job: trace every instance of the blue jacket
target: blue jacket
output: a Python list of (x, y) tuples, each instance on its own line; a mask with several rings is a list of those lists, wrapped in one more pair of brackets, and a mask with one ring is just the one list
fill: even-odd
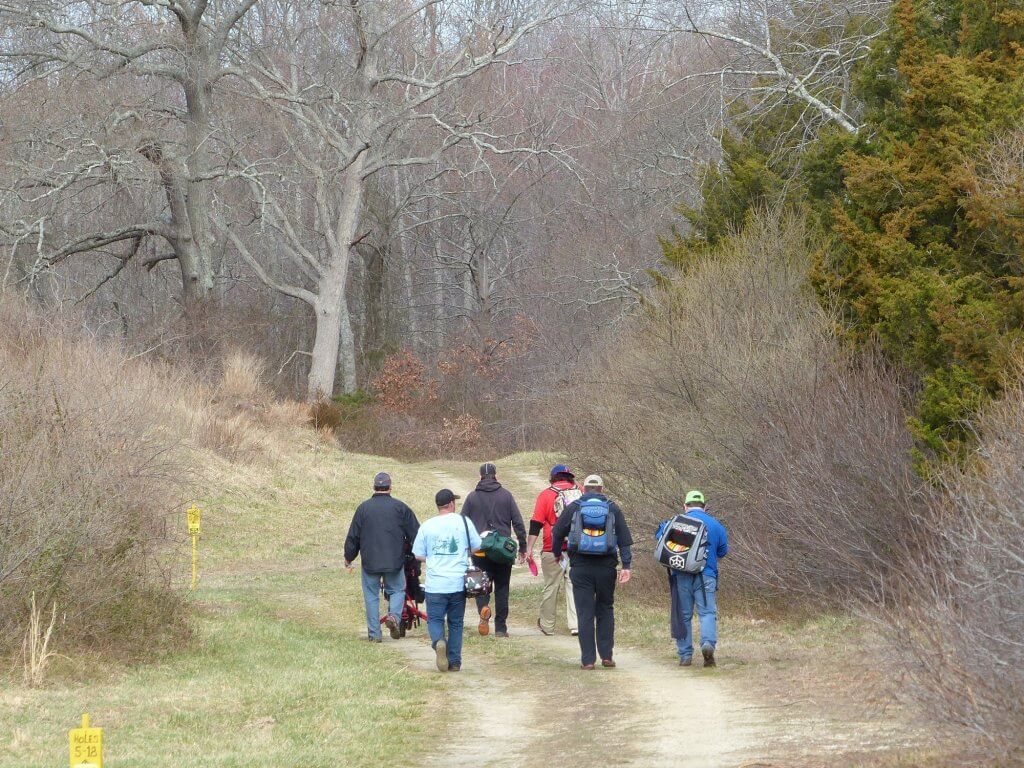
[[(728, 555), (728, 542), (726, 529), (722, 524), (702, 509), (694, 509), (684, 510), (684, 514), (704, 521), (708, 532), (708, 557), (704, 573), (717, 578), (718, 574), (717, 560)], [(665, 527), (671, 520), (665, 520), (659, 526), (655, 535), (656, 540), (660, 538)]]

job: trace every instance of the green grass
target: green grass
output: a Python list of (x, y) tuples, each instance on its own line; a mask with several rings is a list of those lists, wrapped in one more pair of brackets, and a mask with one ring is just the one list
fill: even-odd
[[(16, 665), (0, 677), (0, 768), (41, 768), (64, 764), (67, 758), (67, 729), (77, 726), (83, 711), (103, 730), (107, 766), (205, 768), (221, 767), (312, 768), (380, 764), (382, 755), (409, 755), (409, 765), (432, 727), (432, 715), (443, 712), (445, 677), (412, 666), (396, 646), (367, 644), (358, 570), (350, 576), (342, 568), (343, 541), (355, 506), (369, 495), (372, 476), (382, 468), (393, 473), (396, 496), (410, 504), (422, 520), (435, 513), (432, 496), (442, 483), (433, 473), (444, 472), (470, 488), (477, 481), (477, 463), (412, 464), (342, 452), (307, 439), (305, 447), (273, 464), (231, 465), (210, 459), (214, 481), (203, 500), (203, 534), (200, 545), (200, 588), (190, 597), (195, 609), (193, 639), (184, 646), (160, 653), (151, 663), (125, 668), (81, 653), (56, 661), (43, 688), (25, 688)], [(468, 633), (467, 652), (519, 658), (516, 648), (477, 641)], [(501, 466), (533, 473), (547, 459), (538, 454), (507, 459)], [(188, 585), (188, 560), (180, 556), (174, 561), (181, 585)], [(182, 513), (182, 546), (178, 555), (188, 552)]]

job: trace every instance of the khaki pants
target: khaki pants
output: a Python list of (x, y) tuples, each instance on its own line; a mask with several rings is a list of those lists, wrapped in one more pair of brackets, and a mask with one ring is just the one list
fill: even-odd
[(544, 631), (553, 633), (555, 629), (556, 614), (559, 592), (564, 591), (566, 598), (566, 608), (567, 622), (570, 629), (574, 631), (578, 628), (577, 616), (572, 586), (568, 579), (567, 570), (563, 570), (551, 552), (542, 552), (541, 563), (544, 580), (544, 588), (542, 600), (540, 606), (540, 624)]

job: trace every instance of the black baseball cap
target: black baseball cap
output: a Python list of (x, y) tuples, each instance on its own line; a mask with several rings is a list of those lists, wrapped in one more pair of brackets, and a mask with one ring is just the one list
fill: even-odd
[(489, 462), (481, 465), (480, 468), (480, 477), (490, 477), (496, 475), (497, 471), (495, 464)]
[(462, 497), (455, 494), (449, 489), (445, 488), (437, 492), (435, 496), (435, 502), (438, 509)]
[(373, 487), (376, 489), (390, 489), (392, 484), (391, 476), (386, 472), (380, 472), (375, 475), (373, 482)]

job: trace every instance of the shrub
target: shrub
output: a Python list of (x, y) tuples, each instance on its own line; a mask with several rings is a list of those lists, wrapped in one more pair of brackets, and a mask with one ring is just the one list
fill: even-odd
[(21, 646), (32, 612), (46, 617), (59, 607), (49, 650), (80, 644), (134, 651), (150, 645), (161, 631), (180, 628), (183, 613), (159, 558), (168, 536), (167, 515), (176, 513), (189, 488), (190, 468), (178, 446), (189, 426), (182, 417), (182, 394), (160, 367), (131, 359), (115, 348), (98, 343), (57, 319), (44, 320), (18, 300), (0, 296), (0, 618), (0, 650), (9, 651)]
[(850, 358), (835, 339), (833, 318), (822, 310), (808, 284), (810, 248), (801, 218), (767, 211), (752, 219), (742, 233), (723, 239), (656, 294), (596, 360), (580, 365), (573, 401), (582, 404), (562, 430), (573, 438), (576, 464), (610, 477), (609, 489), (622, 498), (639, 542), (651, 535), (658, 520), (678, 510), (686, 488), (702, 488), (731, 532), (734, 552), (727, 567), (729, 583), (762, 596), (786, 595), (791, 603), (838, 604), (872, 593), (896, 561), (891, 548), (904, 536), (913, 474), (909, 457), (911, 447), (897, 380), (869, 357)]
[(997, 759), (1016, 765), (1024, 756), (1024, 599), (1024, 427), (1024, 381), (1018, 380), (979, 420), (980, 443), (967, 470), (948, 466), (941, 478), (941, 493), (935, 496), (927, 513), (918, 518), (917, 540), (921, 543), (898, 587), (899, 600), (882, 625), (891, 630), (891, 643), (900, 653), (900, 667), (907, 672), (908, 691), (939, 721), (958, 723), (976, 733)]

